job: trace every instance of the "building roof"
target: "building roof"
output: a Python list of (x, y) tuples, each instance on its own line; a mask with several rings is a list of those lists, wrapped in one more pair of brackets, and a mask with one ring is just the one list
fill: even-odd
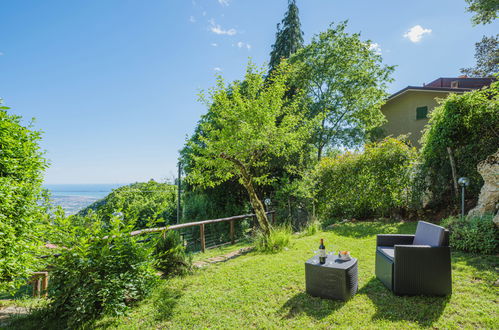
[(436, 92), (443, 92), (447, 93), (451, 92), (458, 93), (462, 93), (487, 86), (497, 79), (495, 78), (469, 78), (465, 76), (462, 76), (454, 78), (439, 78), (429, 83), (422, 86), (409, 86), (389, 96), (388, 101), (409, 91)]

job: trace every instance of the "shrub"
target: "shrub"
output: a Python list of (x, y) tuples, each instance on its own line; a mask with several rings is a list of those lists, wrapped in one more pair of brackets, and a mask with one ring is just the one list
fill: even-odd
[(7, 113), (8, 108), (3, 106), (0, 98), (0, 291), (9, 290), (14, 290), (24, 284), (27, 274), (33, 270), (37, 262), (34, 252), (39, 244), (37, 238), (35, 226), (42, 213), (41, 207), (38, 202), (41, 196), (41, 186), (43, 178), (43, 171), (47, 165), (39, 146), (40, 132), (33, 130), (31, 125), (24, 127), (21, 123), (21, 117), (13, 115)]
[(450, 230), (450, 244), (452, 248), (463, 251), (470, 252), (488, 254), (493, 254), (498, 252), (499, 244), (499, 231), (493, 221), (493, 215), (486, 215), (482, 216), (468, 218), (456, 217), (450, 217), (442, 221), (442, 225)]
[(315, 197), (318, 203), (317, 208), (319, 216), (324, 219), (342, 217), (371, 217), (387, 215), (398, 209), (408, 207), (410, 201), (411, 171), (416, 155), (416, 150), (399, 140), (392, 138), (387, 138), (380, 142), (366, 145), (364, 152), (358, 153), (347, 152), (332, 158), (326, 157), (321, 160), (313, 174), (315, 182)]
[(170, 223), (176, 216), (176, 203), (177, 189), (175, 185), (165, 183), (161, 183), (151, 180), (147, 182), (138, 182), (130, 185), (124, 186), (114, 190), (103, 199), (94, 203), (78, 213), (86, 217), (92, 210), (105, 221), (109, 221), (115, 212), (122, 212), (124, 221), (128, 224), (132, 224), (137, 228), (145, 228), (152, 224), (163, 224)]
[(255, 247), (257, 251), (267, 253), (275, 253), (281, 251), (290, 244), (292, 233), (291, 227), (283, 226), (281, 227), (277, 227), (272, 229), (268, 235), (265, 235), (262, 231), (257, 232), (255, 239)]
[(315, 220), (314, 220), (307, 225), (301, 233), (301, 236), (311, 236), (315, 234), (321, 230), (321, 224), (319, 221)]
[(147, 296), (155, 281), (155, 271), (152, 266), (151, 249), (147, 245), (138, 243), (136, 239), (128, 234), (132, 227), (123, 227), (116, 218), (111, 218), (111, 230), (104, 232), (102, 223), (96, 223), (79, 242), (73, 245), (54, 260), (51, 276), (51, 302), (49, 306), (49, 317), (59, 319), (64, 322), (71, 328), (76, 327), (103, 314), (120, 315), (124, 313), (131, 304), (142, 299)]
[(192, 256), (188, 254), (181, 238), (179, 234), (171, 229), (162, 233), (162, 234), (156, 241), (154, 254), (156, 270), (157, 269), (162, 272), (164, 277), (171, 275), (182, 275), (187, 273), (191, 270), (192, 264)]
[(484, 181), (476, 168), (477, 164), (496, 151), (499, 144), (499, 82), (495, 82), (488, 88), (460, 94), (452, 94), (442, 101), (441, 105), (433, 110), (430, 114), (429, 122), (423, 133), (421, 155), (421, 165), (418, 171), (418, 180), (421, 192), (430, 191), (433, 202), (443, 202), (452, 198), (453, 181), (448, 149), (449, 147), (455, 162), (457, 177), (465, 176), (470, 178), (470, 184), (467, 188), (467, 195), (476, 198)]

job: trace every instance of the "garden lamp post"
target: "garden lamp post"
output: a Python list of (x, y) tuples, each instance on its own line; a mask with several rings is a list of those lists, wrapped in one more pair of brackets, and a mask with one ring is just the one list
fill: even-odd
[(266, 198), (264, 201), (264, 203), (266, 207), (266, 212), (269, 212), (269, 207), (271, 204), (271, 200), (270, 198)]
[(466, 177), (462, 177), (458, 179), (458, 182), (462, 189), (461, 198), (461, 214), (464, 219), (465, 213), (465, 187), (469, 185), (469, 179)]

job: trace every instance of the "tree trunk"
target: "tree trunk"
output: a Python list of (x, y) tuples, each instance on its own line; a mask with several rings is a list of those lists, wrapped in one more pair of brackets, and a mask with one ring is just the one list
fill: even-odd
[(459, 198), (459, 192), (457, 178), (455, 161), (452, 153), (452, 149), (449, 147), (447, 147), (447, 150), (449, 157), (451, 167), (453, 183), (454, 187), (455, 195), (456, 198)]
[(240, 172), (240, 176), (243, 182), (243, 185), (247, 191), (250, 199), (250, 202), (253, 208), (256, 215), (257, 220), (261, 228), (267, 236), (271, 230), (271, 226), (268, 220), (263, 203), (262, 203), (257, 194), (252, 181), (251, 176), (248, 172), (245, 165), (237, 159), (223, 153), (219, 156), (232, 162), (236, 165)]

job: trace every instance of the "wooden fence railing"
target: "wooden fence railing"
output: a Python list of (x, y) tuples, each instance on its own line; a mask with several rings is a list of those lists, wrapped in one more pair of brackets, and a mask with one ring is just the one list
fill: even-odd
[[(235, 227), (234, 222), (240, 220), (251, 218), (255, 218), (257, 216), (254, 214), (244, 214), (246, 215), (241, 215), (223, 218), (193, 222), (183, 223), (169, 226), (154, 228), (150, 228), (139, 230), (133, 231), (129, 234), (133, 236), (152, 233), (157, 232), (161, 232), (165, 230), (177, 230), (185, 228), (194, 227), (199, 226), (199, 231), (201, 246), (201, 250), (203, 253), (206, 249), (206, 243), (205, 226), (211, 224), (225, 222), (230, 222), (230, 231), (229, 235), (231, 244), (235, 244)], [(275, 223), (275, 211), (271, 211), (266, 214), (271, 216), (271, 223)]]

